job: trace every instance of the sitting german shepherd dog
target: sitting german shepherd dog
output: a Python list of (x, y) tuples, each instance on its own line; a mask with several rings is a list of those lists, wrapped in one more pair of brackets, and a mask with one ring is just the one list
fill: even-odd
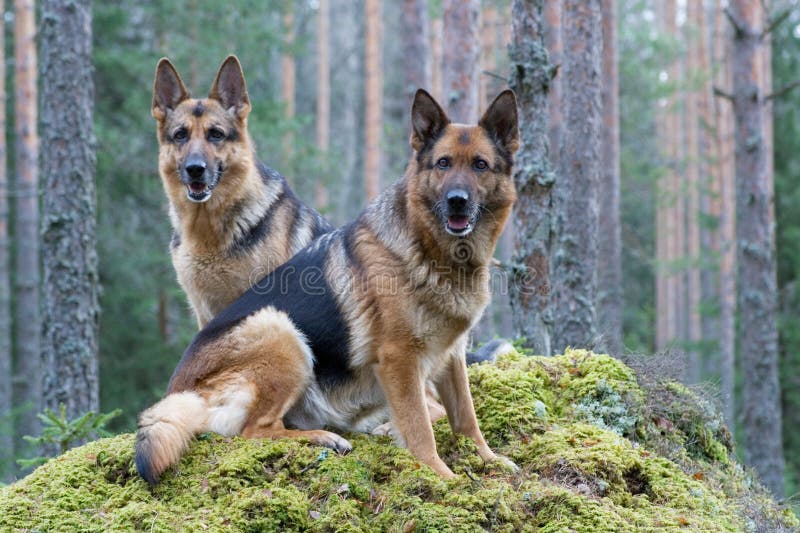
[(388, 408), (396, 436), (417, 458), (445, 478), (455, 475), (438, 455), (425, 396), (425, 382), (434, 382), (453, 430), (475, 439), (480, 456), (487, 461), (499, 459), (485, 442), (477, 422), (468, 385), (465, 358), (467, 335), (489, 301), (488, 265), (516, 196), (511, 174), (512, 157), (518, 146), (516, 99), (511, 91), (500, 93), (476, 126), (453, 124), (430, 95), (420, 89), (412, 106), (412, 146), (415, 152), (402, 179), (373, 201), (354, 223), (319, 238), (259, 282), (213, 320), (196, 336), (173, 374), (165, 398), (141, 414), (135, 448), (137, 471), (149, 483), (156, 483), (165, 469), (176, 463), (195, 434), (208, 431), (251, 438), (301, 437), (344, 453), (352, 448), (347, 440), (323, 428), (367, 432), (384, 422)]
[(159, 145), (159, 168), (164, 188), (168, 197), (174, 234), (171, 245), (171, 255), (180, 285), (186, 293), (201, 328), (242, 294), (256, 281), (290, 258), (317, 237), (334, 229), (320, 214), (297, 198), (282, 175), (257, 161), (247, 127), (247, 119), (251, 106), (241, 66), (236, 56), (229, 56), (221, 65), (208, 97), (204, 99), (193, 99), (172, 63), (166, 57), (159, 61), (155, 75), (152, 114), (156, 120)]

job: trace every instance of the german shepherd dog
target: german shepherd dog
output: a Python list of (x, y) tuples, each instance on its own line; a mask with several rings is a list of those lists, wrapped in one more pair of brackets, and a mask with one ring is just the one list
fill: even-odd
[(192, 98), (174, 66), (166, 57), (159, 61), (155, 75), (152, 114), (156, 120), (159, 146), (159, 170), (169, 202), (169, 210), (174, 232), (171, 247), (171, 255), (180, 285), (186, 293), (201, 328), (242, 294), (256, 281), (287, 260), (318, 236), (333, 229), (325, 219), (295, 196), (283, 176), (257, 161), (246, 125), (251, 106), (241, 66), (236, 56), (230, 56), (222, 63), (207, 99)]
[(185, 352), (172, 377), (165, 398), (140, 415), (134, 456), (139, 474), (152, 485), (179, 458), (195, 435), (207, 431), (250, 438), (300, 437), (346, 454), (352, 447), (346, 439), (323, 428), (363, 432), (373, 431), (390, 414), (395, 436), (410, 452), (444, 478), (455, 475), (438, 455), (425, 395), (425, 382), (434, 382), (453, 430), (473, 438), (484, 461), (502, 460), (487, 445), (478, 426), (468, 384), (465, 357), (467, 335), (489, 301), (488, 264), (516, 197), (511, 171), (518, 140), (516, 100), (511, 90), (500, 93), (476, 126), (453, 124), (429, 93), (419, 90), (412, 108), (412, 158), (402, 179), (373, 201), (354, 223), (320, 237), (258, 283), (204, 327)]

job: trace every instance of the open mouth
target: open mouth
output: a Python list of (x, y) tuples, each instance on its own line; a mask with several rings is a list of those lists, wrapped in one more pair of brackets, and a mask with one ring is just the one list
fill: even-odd
[(187, 195), (189, 200), (193, 202), (200, 203), (207, 201), (212, 196), (211, 188), (206, 183), (199, 181), (191, 181), (187, 187)]
[(473, 228), (469, 217), (465, 215), (451, 215), (447, 217), (446, 230), (450, 235), (462, 236), (471, 232)]

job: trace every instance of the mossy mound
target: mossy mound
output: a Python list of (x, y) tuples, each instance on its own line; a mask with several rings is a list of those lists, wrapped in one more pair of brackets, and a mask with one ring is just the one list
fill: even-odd
[(797, 517), (771, 500), (732, 458), (729, 436), (708, 404), (689, 390), (673, 383), (650, 383), (646, 388), (629, 367), (610, 357), (574, 350), (562, 356), (546, 358), (507, 354), (496, 363), (471, 367), (470, 374), (477, 412), (487, 438), (496, 450), (510, 457), (522, 468), (516, 473), (482, 463), (468, 439), (454, 438), (444, 420), (435, 425), (440, 454), (462, 476), (446, 482), (386, 438), (349, 434), (355, 450), (345, 457), (295, 440), (260, 441), (210, 436), (199, 439), (180, 463), (153, 491), (138, 477), (132, 464), (133, 436), (129, 434), (93, 442), (55, 458), (24, 479), (0, 491), (0, 530), (85, 531), (147, 530), (152, 531), (518, 531), (657, 531), (680, 530), (719, 531), (791, 531), (800, 527)]

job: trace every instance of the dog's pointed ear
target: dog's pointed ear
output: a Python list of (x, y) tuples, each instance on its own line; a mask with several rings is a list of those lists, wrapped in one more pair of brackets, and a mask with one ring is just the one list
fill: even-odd
[(238, 58), (234, 55), (230, 55), (225, 59), (220, 67), (209, 94), (209, 98), (218, 100), (226, 110), (244, 120), (250, 112), (251, 107), (242, 68)]
[(449, 118), (431, 95), (423, 89), (418, 89), (416, 93), (412, 107), (412, 133), (410, 142), (412, 147), (415, 151), (420, 151), (431, 139), (435, 139), (450, 122)]
[(191, 97), (176, 69), (169, 59), (165, 57), (158, 62), (155, 76), (153, 97), (151, 113), (156, 120), (163, 121), (169, 111), (174, 110), (177, 105), (184, 100)]
[(492, 139), (497, 143), (513, 154), (518, 149), (519, 145), (518, 116), (516, 98), (513, 90), (505, 90), (493, 101), (480, 120), (479, 125), (487, 131)]

